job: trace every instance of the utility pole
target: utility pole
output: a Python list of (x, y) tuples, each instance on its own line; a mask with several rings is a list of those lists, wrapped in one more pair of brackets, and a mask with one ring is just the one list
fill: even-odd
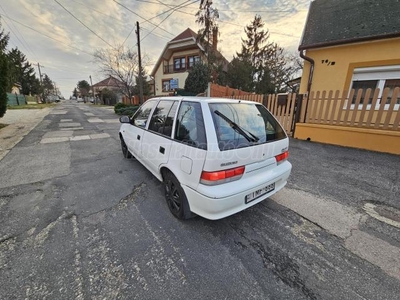
[(136, 32), (137, 36), (138, 53), (139, 71), (139, 77), (138, 75), (139, 81), (139, 103), (142, 104), (143, 102), (143, 85), (142, 70), (141, 57), (140, 38), (140, 32), (139, 23), (138, 21), (136, 22), (137, 28)]
[[(39, 77), (40, 81), (40, 85), (42, 88), (43, 90), (42, 75), (39, 61), (37, 64), (39, 72), (40, 78)], [(43, 95), (44, 91), (42, 91), (42, 100), (44, 99)], [(44, 67), (43, 65), (42, 67)]]
[(94, 88), (92, 82), (92, 78), (90, 74), (89, 76), (92, 89), (93, 103), (96, 104), (96, 100), (94, 92)]

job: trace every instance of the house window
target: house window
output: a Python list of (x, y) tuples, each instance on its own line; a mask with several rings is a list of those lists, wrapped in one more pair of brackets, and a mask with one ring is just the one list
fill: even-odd
[(188, 59), (188, 67), (190, 68), (194, 66), (194, 64), (200, 61), (200, 57), (196, 55), (197, 56), (189, 56)]
[(179, 58), (174, 58), (174, 71), (179, 71), (186, 70), (186, 61), (185, 57), (181, 57)]
[(354, 81), (351, 88), (355, 90), (354, 95), (352, 100), (352, 104), (355, 104), (358, 92), (358, 90), (362, 89), (362, 94), (360, 103), (363, 104), (365, 100), (364, 101), (366, 91), (367, 89), (371, 89), (372, 90), (370, 96), (368, 100), (368, 104), (371, 104), (373, 99), (374, 91), (377, 88), (378, 80), (364, 80), (360, 81)]
[(166, 80), (162, 80), (162, 90), (163, 92), (167, 92), (170, 91), (170, 79)]
[[(356, 99), (358, 89), (363, 89), (359, 110), (362, 106), (364, 104), (364, 100), (366, 89), (370, 88), (372, 89), (371, 94), (368, 100), (368, 104), (367, 109), (371, 109), (370, 105), (375, 91), (375, 89), (379, 88), (378, 100), (374, 109), (378, 109), (380, 105), (383, 94), (384, 88), (390, 88), (389, 92), (388, 97), (386, 101), (384, 109), (388, 109), (392, 98), (395, 87), (400, 87), (400, 65), (395, 65), (391, 66), (369, 67), (362, 68), (358, 68), (354, 69), (352, 80), (352, 84), (351, 89), (355, 89), (355, 94), (352, 100), (353, 107), (354, 106)], [(394, 109), (398, 109), (400, 102), (400, 96), (397, 96), (397, 103)]]
[[(394, 90), (396, 87), (400, 87), (400, 79), (391, 79), (385, 81), (385, 85), (384, 88), (390, 88), (389, 94), (387, 99), (387, 103), (385, 104), (390, 104), (393, 94)], [(397, 97), (397, 100), (396, 104), (400, 104), (400, 92)]]

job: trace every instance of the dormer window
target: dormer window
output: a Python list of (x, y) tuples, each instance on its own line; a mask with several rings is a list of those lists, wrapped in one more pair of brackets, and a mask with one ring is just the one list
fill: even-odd
[(186, 61), (185, 57), (181, 57), (179, 58), (174, 58), (174, 71), (182, 71), (186, 70)]
[(194, 64), (200, 61), (200, 57), (197, 55), (195, 56), (189, 56), (188, 59), (188, 67), (191, 68), (195, 65)]

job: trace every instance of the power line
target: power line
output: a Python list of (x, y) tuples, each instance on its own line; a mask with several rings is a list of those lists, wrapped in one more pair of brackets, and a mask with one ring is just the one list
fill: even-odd
[(83, 53), (87, 54), (91, 56), (95, 56), (94, 55), (86, 51), (81, 49), (74, 46), (72, 46), (67, 43), (63, 42), (63, 41), (52, 37), (33, 28), (18, 21), (14, 19), (4, 15), (0, 13), (0, 16), (7, 18), (25, 27), (42, 35), (48, 38), (58, 42), (67, 46), (74, 49), (78, 50)]
[(141, 39), (141, 41), (143, 40), (156, 29), (159, 28), (160, 25), (174, 13), (174, 11), (170, 11), (172, 12), (166, 16), (160, 23), (155, 26), (157, 27), (155, 27), (147, 34)]
[[(200, 0), (197, 0), (188, 4), (185, 3), (190, 2), (190, 0), (188, 0), (171, 9), (168, 11), (171, 11), (160, 23), (156, 25), (156, 27), (151, 30), (148, 34), (141, 39), (141, 41), (147, 37), (150, 34), (157, 28), (167, 19), (176, 11), (180, 8), (183, 7), (185, 7), (199, 1)], [(165, 14), (165, 12), (162, 13), (154, 17), (153, 18), (157, 17), (163, 14)]]
[[(156, 26), (157, 25), (153, 23), (141, 16), (124, 5), (120, 3), (115, 0), (112, 0), (116, 3), (132, 13), (137, 16), (144, 20), (146, 20), (142, 23), (148, 22), (154, 26)], [(124, 40), (126, 41), (129, 37), (133, 31), (135, 27), (134, 26), (128, 35), (128, 37)], [(171, 34), (173, 36), (174, 34), (164, 29), (160, 28), (162, 30), (167, 33)]]
[[(92, 10), (93, 11), (110, 18), (115, 20), (119, 22), (120, 24), (125, 25), (126, 25), (126, 23), (120, 20), (120, 19), (106, 13), (97, 9), (95, 9), (84, 3), (75, 0), (71, 0), (74, 2), (81, 5), (86, 7)], [(164, 39), (169, 41), (171, 39), (168, 37), (164, 36), (160, 34), (152, 33), (154, 35), (161, 38), (165, 38)], [(151, 30), (144, 27), (142, 25), (141, 28), (142, 29), (149, 31)], [(143, 1), (138, 1), (141, 2)], [(139, 0), (135, 0), (137, 1)]]
[[(14, 24), (14, 27), (18, 32), (21, 36), (25, 43), (22, 42), (19, 38), (17, 34), (13, 31), (12, 27), (8, 24), (6, 20), (4, 20), (7, 25), (13, 34), (18, 40), (25, 49), (33, 55), (33, 59), (34, 57), (37, 61), (37, 58), (35, 54), (26, 41), (23, 36), (19, 31), (17, 27)], [(6, 15), (8, 18), (8, 14), (7, 13), (1, 5), (0, 6), (0, 7)]]
[(59, 5), (66, 11), (75, 19), (91, 32), (104, 42), (112, 48), (114, 48), (114, 47), (100, 36), (86, 25), (80, 20), (76, 17), (67, 9), (60, 3), (56, 0), (53, 0)]

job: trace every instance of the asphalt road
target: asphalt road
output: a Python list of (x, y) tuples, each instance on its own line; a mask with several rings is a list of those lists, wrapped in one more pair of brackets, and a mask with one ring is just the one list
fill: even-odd
[(390, 155), (294, 140), (290, 143), (290, 160), (293, 164), (293, 172), (287, 187), (273, 197), (245, 211), (219, 221), (210, 221), (199, 217), (186, 221), (179, 221), (170, 214), (164, 199), (162, 185), (137, 161), (124, 159), (119, 146), (117, 117), (112, 110), (66, 101), (54, 109), (0, 161), (0, 299), (398, 299), (400, 294), (400, 156)]

